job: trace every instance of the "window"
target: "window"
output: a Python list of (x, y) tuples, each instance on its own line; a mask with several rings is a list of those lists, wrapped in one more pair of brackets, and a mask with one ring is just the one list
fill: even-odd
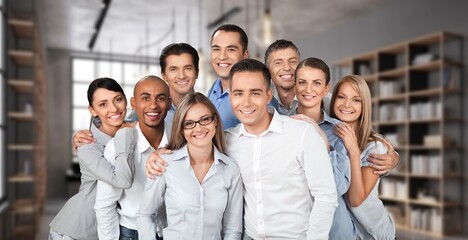
[(147, 75), (160, 75), (159, 66), (154, 64), (150, 65), (123, 61), (98, 60), (82, 58), (74, 58), (72, 61), (72, 74), (73, 82), (72, 91), (73, 99), (72, 103), (73, 113), (72, 124), (73, 128), (73, 132), (80, 130), (89, 128), (90, 120), (90, 114), (88, 110), (87, 90), (90, 82), (99, 77), (110, 77), (117, 81), (122, 87), (127, 97), (128, 103), (127, 109), (130, 110), (130, 98), (133, 94), (133, 89), (135, 82)]

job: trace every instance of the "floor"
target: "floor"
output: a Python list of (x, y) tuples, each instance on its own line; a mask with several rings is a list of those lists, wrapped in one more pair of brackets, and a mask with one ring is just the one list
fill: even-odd
[[(37, 239), (43, 240), (48, 239), (49, 224), (57, 213), (59, 211), (66, 201), (66, 199), (55, 199), (51, 200), (47, 200), (45, 207), (44, 212), (43, 218), (42, 218)], [(424, 235), (420, 235), (405, 231), (398, 231), (397, 236), (398, 240), (442, 240), (439, 238), (432, 238)], [(468, 238), (444, 238), (444, 240), (468, 240)]]

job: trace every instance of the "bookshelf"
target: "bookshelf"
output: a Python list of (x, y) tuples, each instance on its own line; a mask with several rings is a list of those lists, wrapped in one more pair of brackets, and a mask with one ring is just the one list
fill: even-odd
[[(7, 140), (7, 175), (9, 210), (9, 218), (8, 222), (9, 228), (8, 239), (36, 239), (37, 232), (45, 198), (46, 156), (46, 120), (46, 84), (44, 64), (44, 52), (38, 27), (34, 14), (34, 10), (29, 12), (19, 11), (10, 8), (7, 12), (7, 33), (9, 37), (7, 44), (7, 56), (9, 67), (7, 73), (7, 84), (9, 88), (6, 107), (8, 123)], [(34, 1), (31, 2), (32, 9), (35, 7)]]
[(348, 74), (355, 74), (363, 76), (368, 84), (372, 95), (374, 129), (383, 135), (393, 143), (401, 158), (401, 163), (389, 176), (382, 179), (380, 186), (380, 196), (388, 210), (393, 216), (397, 228), (437, 237), (460, 235), (462, 231), (463, 193), (462, 184), (463, 178), (462, 167), (464, 144), (463, 127), (464, 121), (462, 113), (463, 106), (463, 90), (461, 75), (463, 64), (463, 37), (457, 34), (442, 32), (433, 33), (339, 61), (334, 66), (334, 75), (336, 79)]

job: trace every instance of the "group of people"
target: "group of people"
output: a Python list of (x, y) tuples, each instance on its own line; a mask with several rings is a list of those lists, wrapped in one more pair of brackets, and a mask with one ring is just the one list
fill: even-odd
[(399, 157), (390, 143), (372, 129), (371, 117), (372, 106), (369, 88), (362, 77), (355, 75), (346, 76), (339, 80), (330, 96), (330, 69), (320, 58), (309, 57), (301, 61), (299, 50), (292, 42), (281, 39), (271, 44), (266, 51), (264, 63), (249, 58), (247, 35), (239, 26), (228, 24), (216, 28), (211, 37), (211, 65), (218, 77), (206, 96), (193, 90), (198, 76), (198, 52), (187, 43), (173, 43), (163, 49), (160, 56), (161, 78), (153, 75), (143, 77), (136, 84), (130, 102), (134, 115), (129, 123), (125, 120), (127, 104), (125, 94), (117, 82), (109, 77), (93, 80), (88, 89), (89, 110), (93, 118), (90, 129), (75, 133), (73, 143), (76, 148), (82, 176), (79, 192), (68, 201), (51, 223), (49, 240), (66, 239), (244, 239), (395, 239), (395, 228), (391, 218), (378, 197), (379, 179), (399, 164)]

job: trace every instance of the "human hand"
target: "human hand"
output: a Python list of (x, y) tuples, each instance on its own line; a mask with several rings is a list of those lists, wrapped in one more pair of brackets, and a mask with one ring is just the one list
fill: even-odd
[(162, 173), (166, 170), (165, 167), (167, 167), (167, 162), (159, 156), (162, 154), (170, 154), (172, 151), (168, 149), (162, 148), (159, 149), (155, 151), (156, 152), (151, 153), (147, 160), (146, 165), (146, 176), (151, 179), (155, 179), (156, 176), (162, 176)]
[(394, 149), (393, 145), (387, 139), (383, 139), (382, 141), (388, 150), (387, 149), (387, 154), (370, 154), (367, 160), (371, 163), (369, 166), (375, 169), (374, 174), (378, 175), (382, 175), (386, 174), (391, 170), (395, 168), (400, 162), (400, 158), (399, 156)]
[(76, 155), (77, 149), (77, 148), (85, 144), (89, 144), (95, 142), (96, 140), (93, 136), (90, 130), (81, 130), (77, 132), (76, 132), (73, 137), (72, 144), (73, 151)]
[(346, 123), (342, 122), (336, 125), (334, 130), (337, 136), (340, 137), (344, 144), (349, 154), (353, 152), (355, 153), (359, 153), (360, 155), (360, 150), (358, 144), (357, 136), (356, 135), (353, 127)]

